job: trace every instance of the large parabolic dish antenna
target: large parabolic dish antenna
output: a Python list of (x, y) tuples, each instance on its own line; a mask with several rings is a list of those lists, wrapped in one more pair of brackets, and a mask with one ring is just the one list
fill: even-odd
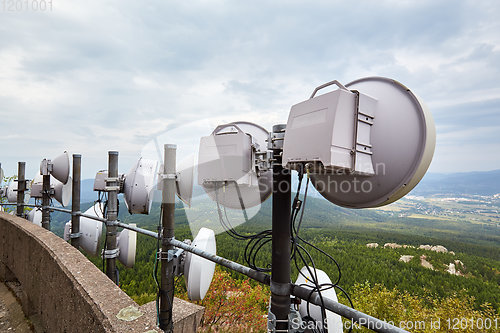
[[(285, 136), (284, 149), (284, 162), (293, 166), (295, 162), (326, 164), (311, 173), (311, 180), (316, 189), (329, 201), (340, 206), (355, 208), (366, 208), (382, 206), (396, 201), (413, 189), (422, 178), (430, 165), (435, 147), (435, 129), (432, 117), (424, 103), (405, 86), (395, 80), (379, 77), (370, 77), (353, 81), (344, 87), (338, 83), (340, 89), (310, 99), (292, 107)], [(301, 155), (306, 155), (307, 147), (316, 147), (324, 145), (318, 152), (299, 161)], [(315, 129), (320, 129), (329, 134), (323, 139), (315, 134)], [(300, 143), (304, 148), (295, 154), (296, 142)], [(319, 122), (317, 117), (323, 115), (325, 122)], [(310, 136), (318, 142), (308, 142)]]

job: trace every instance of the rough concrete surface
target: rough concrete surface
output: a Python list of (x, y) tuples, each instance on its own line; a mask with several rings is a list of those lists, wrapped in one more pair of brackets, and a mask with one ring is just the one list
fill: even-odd
[(20, 305), (12, 292), (8, 289), (6, 285), (0, 282), (0, 332), (30, 333), (33, 331), (29, 322), (25, 317), (25, 316)]
[[(195, 333), (198, 326), (201, 321), (204, 312), (204, 308), (195, 304), (191, 303), (176, 298), (174, 299), (173, 310), (174, 333)], [(141, 311), (145, 313), (146, 316), (152, 317), (156, 317), (156, 302), (155, 301), (148, 303), (141, 306)]]
[[(76, 249), (54, 234), (23, 219), (0, 212), (0, 281), (18, 281), (21, 287), (20, 297), (24, 312), (34, 324), (36, 332), (137, 332), (160, 331), (156, 326), (156, 314), (150, 316)], [(117, 314), (126, 307), (135, 307), (146, 314), (130, 321), (118, 319)], [(198, 322), (192, 319), (193, 315), (189, 312), (186, 319), (187, 326), (197, 325), (203, 311), (199, 309), (200, 314), (194, 316)], [(177, 326), (184, 326), (184, 321), (179, 320)], [(178, 310), (174, 307), (176, 315)]]

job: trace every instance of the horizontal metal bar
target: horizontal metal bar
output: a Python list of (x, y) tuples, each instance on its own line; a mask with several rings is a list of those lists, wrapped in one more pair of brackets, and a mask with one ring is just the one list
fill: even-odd
[[(76, 215), (87, 218), (102, 222), (102, 223), (106, 223), (137, 232), (154, 238), (158, 239), (158, 233), (148, 230), (137, 227), (131, 226), (127, 224), (116, 221), (112, 221), (108, 222), (106, 219), (98, 217), (91, 215), (80, 213), (76, 213)], [(73, 212), (70, 210), (54, 207), (50, 207), (50, 209), (56, 211), (65, 212), (70, 214)]]
[(180, 248), (204, 258), (225, 267), (238, 272), (247, 276), (266, 285), (270, 285), (270, 275), (254, 270), (250, 268), (216, 255), (206, 252), (198, 248), (189, 245), (185, 243), (175, 239), (166, 240), (166, 242), (176, 247)]
[(73, 213), (72, 210), (55, 207), (51, 206), (47, 207), (42, 206), (41, 208), (43, 209), (46, 208), (50, 209), (52, 211), (57, 211), (67, 213), (72, 215), (74, 214), (75, 215), (87, 218), (101, 222), (105, 223), (108, 221), (104, 218), (102, 218), (95, 216), (86, 214), (79, 212), (75, 212)]
[(114, 222), (112, 222), (112, 224), (122, 228), (137, 232), (154, 238), (159, 239), (158, 234), (159, 233), (155, 232), (137, 227), (132, 226), (127, 224), (116, 221)]

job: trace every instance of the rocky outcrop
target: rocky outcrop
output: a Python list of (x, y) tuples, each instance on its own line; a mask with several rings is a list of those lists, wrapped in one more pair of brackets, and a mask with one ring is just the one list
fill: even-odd
[(440, 253), (448, 253), (448, 251), (444, 246), (440, 245), (434, 245), (436, 246), (428, 245), (421, 245), (417, 248), (420, 249), (437, 252)]
[(407, 263), (413, 259), (415, 257), (411, 255), (402, 255), (399, 260), (400, 261)]
[(393, 249), (400, 248), (403, 246), (396, 243), (386, 243), (385, 245), (384, 243), (384, 248), (391, 248)]
[(420, 256), (420, 258), (421, 266), (429, 269), (434, 270), (434, 268), (432, 264), (426, 260), (428, 258), (424, 255)]

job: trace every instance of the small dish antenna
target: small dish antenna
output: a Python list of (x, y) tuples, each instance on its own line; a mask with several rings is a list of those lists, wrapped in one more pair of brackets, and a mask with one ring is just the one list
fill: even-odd
[(272, 191), (272, 171), (266, 163), (268, 131), (258, 125), (247, 122), (235, 122), (218, 126), (211, 135), (201, 138), (200, 142), (198, 164), (198, 184), (202, 186), (211, 199), (220, 203), (226, 207), (236, 209), (243, 209), (259, 205), (269, 197)]
[(43, 175), (48, 175), (50, 174), (59, 181), (66, 185), (68, 181), (70, 173), (70, 164), (69, 153), (66, 151), (52, 160), (43, 159), (40, 165), (40, 173)]
[[(337, 295), (333, 287), (328, 288), (332, 283), (329, 277), (324, 271), (310, 267), (308, 268), (304, 266), (301, 270), (295, 283), (295, 284), (312, 290), (316, 288), (313, 282), (310, 272), (313, 272), (317, 278), (317, 282), (320, 287), (323, 286), (326, 290), (321, 291), (322, 297), (330, 299), (338, 303)], [(314, 327), (319, 327), (323, 328), (321, 325), (323, 324), (321, 307), (316, 305), (310, 304), (308, 305), (307, 301), (302, 301), (299, 306), (299, 312), (303, 319), (309, 319), (317, 323)], [(326, 326), (329, 333), (343, 333), (343, 328), (342, 321), (340, 316), (330, 311), (326, 310)]]
[(154, 160), (144, 159), (141, 157), (136, 164), (124, 178), (124, 182), (123, 191), (126, 205), (131, 215), (132, 214), (149, 214), (152, 205), (154, 194), (153, 189), (157, 183), (158, 165), (159, 167), (158, 161)]
[[(203, 258), (188, 252), (185, 259), (184, 272), (185, 282), (189, 299), (193, 301), (202, 300), (205, 296), (210, 286), (215, 270), (215, 263)], [(211, 254), (216, 254), (216, 247), (215, 234), (213, 230), (206, 228), (201, 228), (197, 235), (193, 241), (192, 246)]]
[(189, 207), (191, 206), (192, 195), (193, 191), (194, 167), (194, 156), (190, 156), (177, 163), (176, 170), (176, 191), (179, 198)]
[(71, 200), (72, 194), (72, 180), (70, 176), (68, 182), (64, 184), (56, 179), (55, 178), (51, 178), (51, 185), (54, 189), (54, 197), (61, 205), (65, 207), (69, 205)]
[[(286, 128), (283, 152), (283, 167), (295, 169), (308, 167), (313, 185), (328, 201), (341, 206), (355, 208), (366, 208), (382, 206), (397, 200), (414, 188), (424, 175), (432, 159), (435, 145), (435, 129), (433, 119), (424, 103), (406, 87), (395, 80), (379, 77), (369, 77), (352, 82), (344, 86), (336, 80), (316, 88), (310, 99), (292, 106)], [(336, 85), (339, 89), (317, 96), (316, 91), (331, 85)]]
[[(119, 249), (119, 253), (118, 260), (125, 266), (130, 268), (134, 266), (135, 262), (136, 253), (137, 237), (137, 232), (126, 229), (123, 229), (117, 236), (117, 248)], [(137, 224), (129, 224), (135, 227)]]
[(15, 203), (17, 200), (17, 192), (18, 184), (16, 181), (12, 180), (10, 180), (9, 184), (8, 184), (6, 193), (7, 201), (10, 203)]
[(42, 211), (35, 208), (36, 209), (32, 209), (27, 215), (27, 219), (34, 224), (35, 224), (41, 227), (42, 225)]
[[(119, 175), (120, 189), (119, 193), (123, 193), (124, 195), (125, 203), (130, 214), (149, 214), (152, 204), (154, 198), (154, 194), (153, 190), (157, 183), (158, 168), (159, 164), (156, 160), (145, 159), (141, 157), (128, 173)], [(94, 181), (94, 191), (106, 191), (106, 180), (108, 176), (108, 170), (101, 170), (96, 173)]]
[[(80, 219), (80, 230), (81, 234), (80, 239), (80, 247), (84, 250), (89, 254), (96, 256), (100, 242), (100, 238), (102, 233), (102, 222), (98, 221), (88, 218), (82, 216)], [(88, 209), (84, 214), (96, 217), (103, 218), (102, 210), (103, 208), (100, 203), (96, 203), (96, 204)], [(68, 221), (65, 226), (64, 233), (64, 240), (69, 241), (71, 232), (71, 221)]]
[[(50, 178), (50, 186), (53, 191), (52, 197), (58, 201), (61, 205), (65, 207), (69, 205), (71, 200), (72, 194), (72, 184), (71, 177), (68, 177), (67, 183), (64, 184), (51, 175)], [(39, 172), (34, 178), (31, 185), (31, 189), (30, 196), (37, 199), (42, 198), (43, 194), (43, 177)]]
[[(18, 184), (17, 180), (11, 179), (7, 187), (4, 191), (8, 202), (11, 203), (16, 203), (17, 201), (17, 196)], [(28, 187), (25, 193), (24, 200), (24, 204), (28, 204), (30, 196), (30, 190)]]

